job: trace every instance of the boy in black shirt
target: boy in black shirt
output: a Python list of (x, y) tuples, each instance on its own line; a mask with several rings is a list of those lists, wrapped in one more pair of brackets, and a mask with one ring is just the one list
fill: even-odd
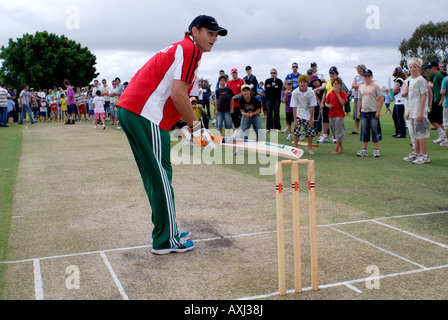
[(246, 84), (241, 87), (243, 97), (238, 100), (241, 110), (242, 117), (241, 124), (241, 129), (244, 135), (244, 139), (249, 139), (249, 130), (252, 124), (256, 134), (257, 141), (265, 141), (266, 139), (262, 121), (260, 114), (261, 110), (261, 105), (260, 101), (251, 95), (251, 89), (249, 85)]
[(219, 82), (220, 88), (216, 89), (217, 111), (218, 113), (216, 126), (222, 137), (223, 123), (225, 123), (225, 129), (226, 127), (227, 136), (232, 136), (231, 131), (233, 127), (231, 113), (233, 113), (233, 102), (232, 98), (234, 95), (233, 91), (230, 88), (226, 87), (227, 80), (225, 76), (219, 76)]

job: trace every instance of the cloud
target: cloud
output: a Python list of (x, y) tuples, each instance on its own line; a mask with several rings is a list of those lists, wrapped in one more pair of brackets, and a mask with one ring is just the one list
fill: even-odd
[[(184, 32), (194, 17), (201, 14), (213, 15), (220, 24), (229, 30), (228, 36), (219, 39), (211, 54), (204, 54), (200, 72), (213, 80), (220, 68), (227, 69), (236, 66), (244, 72), (244, 67), (250, 64), (262, 79), (269, 75), (269, 68), (276, 67), (282, 75), (290, 71), (290, 64), (296, 60), (301, 66), (301, 71), (306, 72), (309, 62), (316, 61), (324, 72), (332, 65), (337, 65), (350, 79), (353, 66), (360, 62), (376, 67), (378, 76), (387, 81), (390, 67), (395, 66), (400, 61), (396, 49), (403, 38), (409, 38), (418, 26), (431, 20), (436, 22), (445, 20), (448, 9), (448, 2), (410, 0), (405, 3), (385, 0), (352, 0), (337, 2), (331, 0), (309, 1), (300, 0), (250, 1), (228, 0), (224, 2), (185, 1), (133, 0), (120, 1), (116, 0), (76, 0), (42, 1), (20, 0), (0, 0), (0, 20), (5, 27), (0, 29), (0, 45), (7, 45), (8, 39), (20, 37), (25, 33), (33, 33), (44, 30), (58, 34), (63, 34), (89, 48), (97, 57), (97, 68), (101, 75), (110, 79), (120, 74), (128, 80), (153, 54), (170, 44), (182, 40)], [(368, 29), (365, 24), (371, 15), (366, 9), (371, 5), (377, 6), (379, 29)], [(67, 28), (67, 21), (72, 13), (66, 10), (71, 6), (79, 8), (79, 25), (75, 28)]]

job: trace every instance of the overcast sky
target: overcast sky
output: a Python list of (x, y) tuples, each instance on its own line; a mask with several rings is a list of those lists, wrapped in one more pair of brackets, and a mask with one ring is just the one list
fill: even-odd
[(0, 45), (7, 46), (9, 38), (15, 39), (27, 33), (46, 30), (51, 33), (63, 34), (90, 49), (97, 59), (98, 78), (110, 81), (118, 75), (123, 81), (130, 80), (137, 70), (154, 54), (170, 44), (181, 40), (190, 23), (197, 15), (206, 14), (215, 17), (220, 25), (228, 29), (228, 36), (219, 38), (211, 53), (203, 54), (199, 75), (216, 84), (219, 69), (223, 69), (230, 75), (230, 68), (238, 68), (241, 79), (245, 74), (245, 67), (250, 64), (259, 81), (267, 79), (271, 68), (276, 68), (282, 80), (291, 70), (291, 63), (298, 62), (300, 73), (305, 73), (311, 62), (317, 62), (320, 72), (328, 77), (328, 69), (332, 66), (338, 67), (341, 78), (350, 85), (356, 73), (355, 66), (362, 63), (373, 70), (376, 81), (382, 86), (387, 86), (391, 73), (400, 61), (398, 46), (403, 39), (408, 39), (419, 25), (430, 21), (438, 22), (447, 20), (448, 4), (447, 0), (410, 0), (406, 1), (360, 0), (339, 1), (327, 0), (308, 1), (296, 0), (223, 1), (139, 0), (78, 0), (42, 0), (38, 1), (24, 0), (0, 0)]

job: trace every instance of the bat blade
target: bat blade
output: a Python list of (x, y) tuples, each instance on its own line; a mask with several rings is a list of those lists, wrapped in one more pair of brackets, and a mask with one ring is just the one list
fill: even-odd
[(214, 137), (214, 142), (219, 145), (226, 147), (236, 148), (242, 150), (246, 150), (251, 152), (255, 152), (265, 154), (273, 155), (284, 158), (295, 160), (300, 159), (304, 154), (303, 150), (289, 146), (281, 144), (274, 143), (266, 141), (262, 141), (258, 142), (253, 140), (237, 139), (221, 137)]

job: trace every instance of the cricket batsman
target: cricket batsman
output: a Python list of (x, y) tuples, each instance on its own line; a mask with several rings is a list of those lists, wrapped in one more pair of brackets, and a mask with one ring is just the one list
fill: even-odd
[(202, 129), (192, 109), (189, 96), (197, 78), (198, 70), (201, 61), (202, 53), (211, 51), (218, 37), (227, 35), (227, 30), (219, 26), (217, 22), (213, 17), (202, 15), (195, 18), (190, 25), (183, 40), (170, 45), (152, 57), (134, 76), (120, 98), (117, 111), (118, 119), (127, 137), (140, 173), (152, 210), (152, 221), (154, 228), (152, 235), (153, 241), (151, 253), (162, 255), (177, 252), (188, 252), (194, 248), (194, 242), (190, 240), (191, 232), (180, 232), (177, 227), (172, 180), (172, 169), (170, 155), (170, 146), (171, 142), (169, 131), (181, 117), (188, 125), (182, 130), (188, 134), (184, 139), (190, 139), (195, 146), (203, 148), (212, 143), (212, 138), (208, 130)]

